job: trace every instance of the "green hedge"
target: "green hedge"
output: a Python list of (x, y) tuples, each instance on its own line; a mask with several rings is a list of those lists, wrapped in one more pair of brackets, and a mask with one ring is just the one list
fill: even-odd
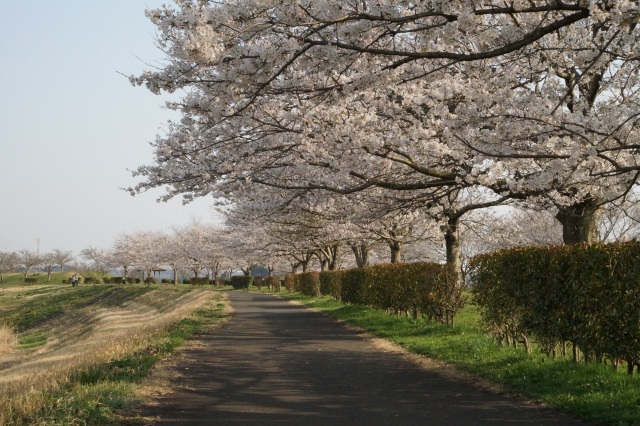
[(364, 305), (369, 305), (368, 301), (367, 290), (365, 282), (365, 272), (364, 268), (360, 268), (356, 269), (346, 270), (343, 273), (340, 288), (340, 298), (342, 302), (349, 304)]
[(309, 295), (316, 295), (318, 291), (323, 295), (328, 295), (345, 303), (369, 306), (396, 314), (411, 315), (415, 318), (422, 316), (451, 326), (455, 314), (464, 306), (463, 289), (456, 287), (455, 276), (447, 266), (438, 264), (421, 262), (408, 264), (388, 264), (349, 270), (317, 272), (301, 274), (294, 277), (285, 276), (285, 283), (291, 283), (286, 286), (294, 286), (299, 292)]
[(284, 276), (284, 285), (286, 289), (290, 292), (294, 292), (297, 290), (296, 287), (296, 274), (291, 273)]
[(528, 348), (530, 339), (535, 339), (549, 354), (564, 350), (570, 342), (575, 361), (582, 352), (586, 359), (601, 360), (606, 358), (627, 360), (630, 372), (640, 359), (640, 243), (631, 243), (518, 248), (482, 255), (473, 259), (474, 281), (474, 299), (479, 307), (483, 321), (500, 342), (515, 344), (520, 341)]
[(297, 282), (297, 288), (300, 293), (310, 296), (315, 297), (320, 296), (320, 272), (308, 272), (300, 274), (296, 276)]
[(340, 301), (341, 296), (343, 276), (344, 270), (334, 270), (332, 271), (325, 271), (321, 272), (319, 276), (320, 282), (320, 290), (321, 294), (325, 295), (329, 295), (335, 299)]

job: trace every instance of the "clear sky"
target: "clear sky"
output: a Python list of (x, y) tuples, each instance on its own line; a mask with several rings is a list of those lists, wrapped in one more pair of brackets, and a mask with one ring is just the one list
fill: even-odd
[(165, 55), (155, 47), (155, 28), (144, 14), (145, 9), (157, 7), (170, 0), (108, 0), (16, 1), (0, 0), (0, 229), (0, 251), (35, 250), (45, 253), (53, 249), (71, 250), (77, 257), (82, 249), (91, 246), (108, 249), (118, 234), (146, 230), (170, 231), (171, 226), (187, 224), (193, 218), (206, 222), (215, 221), (210, 199), (201, 199), (183, 207), (179, 198), (167, 203), (156, 203), (161, 190), (134, 197), (119, 188), (136, 185), (137, 181), (128, 171), (153, 161), (151, 143), (168, 120), (177, 118), (176, 113), (163, 109), (166, 97), (153, 95), (143, 87), (133, 87), (124, 75), (139, 74), (151, 64), (160, 64)]

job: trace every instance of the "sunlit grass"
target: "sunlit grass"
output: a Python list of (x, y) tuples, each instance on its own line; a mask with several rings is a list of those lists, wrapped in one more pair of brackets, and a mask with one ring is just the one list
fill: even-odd
[[(150, 371), (157, 361), (171, 353), (199, 328), (222, 317), (221, 310), (224, 306), (220, 294), (188, 288), (160, 288), (149, 286), (81, 286), (69, 292), (63, 288), (53, 292), (44, 292), (25, 301), (20, 298), (13, 301), (5, 312), (14, 325), (4, 326), (13, 347), (0, 372), (0, 425), (69, 424), (125, 424), (124, 418), (114, 413), (136, 399), (135, 394), (138, 384)], [(26, 308), (32, 320), (25, 324), (24, 320), (14, 315), (18, 308)], [(16, 335), (13, 331), (16, 323), (27, 329)], [(55, 315), (51, 315), (47, 302), (57, 306)], [(135, 424), (134, 420), (125, 423)]]

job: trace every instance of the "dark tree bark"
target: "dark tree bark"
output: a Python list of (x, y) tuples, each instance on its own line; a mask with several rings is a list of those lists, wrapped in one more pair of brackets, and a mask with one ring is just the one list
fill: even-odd
[(563, 230), (563, 242), (566, 244), (589, 243), (594, 243), (598, 241), (598, 223), (600, 215), (600, 210), (596, 200), (586, 200), (586, 201), (567, 207), (560, 208), (555, 218), (561, 223)]
[(391, 253), (391, 257), (390, 262), (392, 263), (396, 263), (400, 262), (401, 256), (401, 245), (399, 242), (395, 241), (394, 242), (390, 242), (388, 243), (390, 248)]
[(456, 274), (457, 287), (463, 286), (464, 282), (464, 277), (462, 267), (462, 257), (459, 230), (459, 215), (456, 215), (448, 219), (448, 220), (444, 230), (444, 234), (446, 251), (446, 263), (452, 267)]

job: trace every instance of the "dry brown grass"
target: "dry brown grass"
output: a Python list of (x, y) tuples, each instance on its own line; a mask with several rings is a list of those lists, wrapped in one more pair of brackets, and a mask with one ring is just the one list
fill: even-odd
[(0, 354), (4, 355), (10, 353), (15, 346), (17, 342), (17, 338), (15, 334), (11, 328), (3, 324), (0, 324)]
[[(45, 345), (37, 349), (25, 351), (11, 350), (3, 354), (0, 364), (0, 407), (0, 424), (13, 417), (12, 412), (28, 413), (42, 406), (45, 392), (57, 389), (64, 385), (75, 371), (81, 370), (119, 358), (127, 354), (147, 347), (151, 338), (170, 324), (188, 316), (193, 311), (205, 305), (212, 297), (212, 293), (204, 291), (181, 292), (162, 290), (156, 290), (129, 301), (120, 307), (100, 307), (92, 306), (63, 316), (52, 323), (47, 323), (42, 330), (50, 337)], [(15, 343), (15, 336), (8, 327), (0, 328), (0, 347), (11, 348)]]

